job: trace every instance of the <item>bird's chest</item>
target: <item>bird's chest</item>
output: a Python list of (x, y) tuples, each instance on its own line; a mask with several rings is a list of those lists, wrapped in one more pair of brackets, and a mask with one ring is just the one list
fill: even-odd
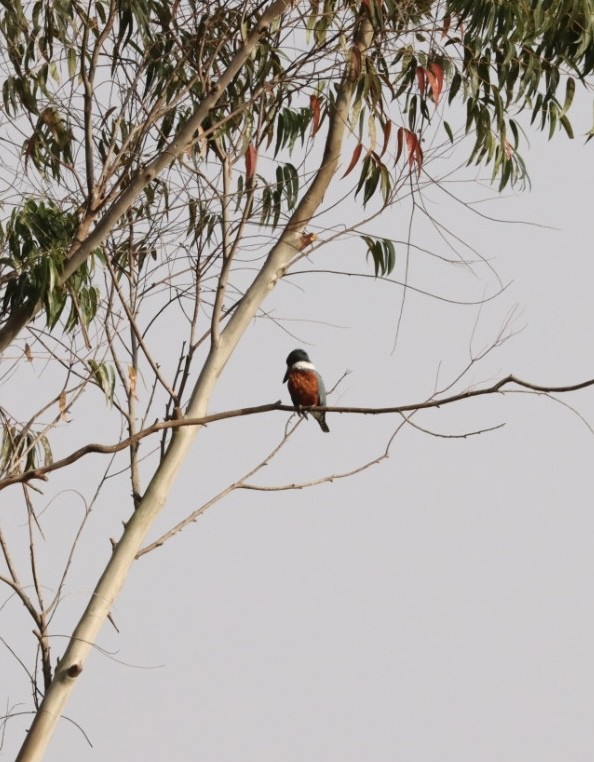
[(306, 406), (319, 404), (319, 391), (317, 378), (316, 374), (309, 371), (302, 371), (297, 370), (289, 372), (288, 383), (288, 389), (294, 404)]

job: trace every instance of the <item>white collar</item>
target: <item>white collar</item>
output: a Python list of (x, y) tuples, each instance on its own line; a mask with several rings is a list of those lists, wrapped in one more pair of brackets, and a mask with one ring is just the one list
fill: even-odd
[(310, 362), (301, 360), (291, 365), (291, 369), (298, 370), (315, 370), (314, 364)]

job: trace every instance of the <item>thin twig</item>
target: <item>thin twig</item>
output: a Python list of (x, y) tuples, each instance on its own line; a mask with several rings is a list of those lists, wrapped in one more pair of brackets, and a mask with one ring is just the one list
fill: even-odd
[(227, 487), (197, 509), (184, 519), (162, 535), (156, 540), (143, 548), (137, 553), (137, 558), (161, 546), (169, 539), (180, 532), (188, 525), (194, 522), (209, 509), (228, 495), (236, 490), (244, 488), (245, 480), (252, 477), (259, 471), (270, 463), (270, 462), (284, 446), (302, 421), (298, 420), (290, 429), (286, 430), (284, 435), (279, 444), (275, 446), (271, 452), (253, 468), (237, 481)]
[(9, 571), (10, 578), (0, 574), (0, 581), (5, 583), (11, 588), (21, 601), (33, 619), (36, 625), (39, 626), (39, 615), (32, 602), (25, 592), (21, 584), (7, 544), (1, 529), (0, 531), (0, 547)]
[[(208, 415), (198, 418), (182, 418), (158, 422), (117, 443), (110, 445), (91, 443), (80, 448), (69, 455), (48, 465), (10, 476), (0, 481), (0, 490), (10, 485), (36, 479), (45, 479), (47, 474), (71, 464), (90, 453), (107, 454), (119, 452), (134, 443), (164, 429), (186, 426), (203, 426), (216, 421), (275, 411), (294, 412), (294, 407), (278, 402), (253, 407), (241, 408)], [(504, 393), (504, 387), (514, 384), (537, 393), (550, 394), (567, 393), (580, 390), (594, 385), (594, 378), (579, 383), (554, 387), (525, 381), (510, 374), (488, 387), (469, 390), (442, 398), (396, 406), (379, 408), (347, 406), (313, 406), (304, 408), (306, 412), (313, 411), (342, 414), (376, 415), (397, 414), (425, 409), (437, 408), (475, 397)]]

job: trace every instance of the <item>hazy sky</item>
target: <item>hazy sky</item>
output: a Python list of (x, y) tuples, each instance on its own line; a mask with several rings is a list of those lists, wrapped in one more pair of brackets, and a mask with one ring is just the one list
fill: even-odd
[[(168, 544), (139, 560), (113, 612), (120, 634), (107, 624), (66, 711), (93, 741), (92, 750), (74, 725), (62, 721), (47, 756), (48, 762), (198, 760), (211, 762), (591, 762), (594, 754), (594, 434), (579, 414), (545, 397), (515, 392), (421, 413), (412, 420), (440, 438), (405, 425), (393, 442), (389, 458), (354, 477), (299, 491), (241, 491), (220, 503)], [(430, 212), (485, 258), (507, 288), (482, 307), (454, 304), (408, 290), (396, 351), (392, 351), (403, 289), (379, 281), (323, 276), (296, 276), (274, 293), (266, 305), (296, 339), (267, 320), (256, 321), (226, 371), (210, 408), (219, 410), (289, 398), (281, 383), (289, 350), (304, 345), (331, 388), (348, 368), (330, 403), (376, 406), (421, 401), (453, 381), (470, 360), (493, 342), (513, 309), (515, 336), (475, 365), (456, 389), (492, 382), (510, 372), (535, 383), (566, 384), (594, 377), (594, 328), (591, 179), (594, 144), (558, 136), (552, 143), (535, 136), (527, 156), (533, 191), (498, 195), (485, 184), (457, 183), (449, 187), (495, 223), (448, 200), (437, 190), (429, 192)], [(211, 425), (200, 437), (152, 537), (170, 526), (262, 459), (280, 440), (288, 415), (276, 413)], [(261, 485), (283, 485), (340, 474), (381, 455), (399, 419), (329, 415), (327, 436), (311, 421), (300, 426), (287, 449), (252, 481)], [(56, 631), (70, 633), (109, 554), (108, 536), (118, 536), (129, 506), (111, 498), (109, 485), (94, 513), (78, 557), (77, 584), (55, 619)], [(470, 268), (411, 251), (408, 276), (409, 284), (456, 301), (475, 302), (498, 291), (497, 278), (484, 263)], [(81, 504), (75, 493), (63, 493), (55, 501), (45, 549), (48, 570)], [(9, 705), (30, 700), (22, 671), (6, 651), (0, 651), (0, 670)], [(362, 247), (355, 239), (318, 253), (314, 264), (327, 268), (361, 267)], [(414, 217), (413, 241), (449, 259), (455, 255), (419, 210)], [(10, 721), (0, 759), (13, 760), (28, 721), (26, 717)], [(403, 203), (377, 230), (406, 240), (410, 214)], [(594, 390), (561, 398), (594, 425)], [(9, 633), (17, 616), (17, 602), (0, 609), (0, 632)], [(91, 480), (105, 463), (97, 456), (80, 464), (79, 478)], [(405, 247), (399, 246), (395, 279), (404, 279)], [(503, 424), (503, 428), (465, 438), (451, 438)], [(456, 251), (466, 259), (479, 259), (459, 243)], [(590, 128), (588, 105), (580, 125)], [(89, 427), (100, 426), (102, 408)]]

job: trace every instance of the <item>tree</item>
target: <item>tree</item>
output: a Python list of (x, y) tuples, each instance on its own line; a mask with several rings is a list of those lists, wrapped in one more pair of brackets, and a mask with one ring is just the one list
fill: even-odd
[[(31, 670), (36, 713), (18, 759), (40, 759), (99, 632), (203, 424), (225, 417), (208, 411), (218, 380), (254, 318), (264, 314), (266, 296), (300, 267), (313, 270), (325, 246), (348, 236), (371, 262), (374, 277), (389, 278), (396, 265), (396, 240), (374, 234), (373, 223), (409, 197), (418, 204), (435, 180), (429, 168), (446, 152), (456, 151), (470, 165), (486, 166), (499, 190), (527, 179), (520, 149), (524, 112), (537, 129), (573, 134), (568, 116), (577, 84), (589, 84), (594, 63), (594, 32), (589, 3), (580, 0), (552, 3), (447, 2), (259, 3), (129, 2), (6, 4), (2, 13), (4, 142), (12, 151), (3, 188), (1, 345), (17, 384), (25, 364), (51, 358), (40, 383), (44, 389), (15, 402), (14, 412), (3, 406), (2, 489), (22, 491), (34, 594), (25, 586), (3, 535), (4, 581), (35, 622), (41, 685)], [(72, 553), (49, 597), (36, 574), (35, 538), (40, 531), (38, 480), (72, 466), (97, 451), (128, 454), (126, 468), (132, 495), (123, 531), (58, 664), (51, 660), (51, 620), (63, 596)], [(90, 444), (84, 395), (106, 398), (106, 447)], [(361, 216), (338, 229), (331, 213), (336, 205), (354, 200)], [(443, 394), (400, 411), (444, 403)], [(120, 459), (111, 462), (101, 482), (124, 465)], [(260, 408), (236, 411), (237, 415), (265, 412)], [(160, 438), (148, 458), (143, 448)], [(67, 446), (60, 436), (68, 420)]]

